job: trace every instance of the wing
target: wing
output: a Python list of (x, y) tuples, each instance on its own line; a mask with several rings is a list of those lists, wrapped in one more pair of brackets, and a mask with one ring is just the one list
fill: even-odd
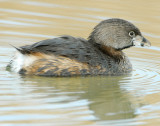
[(29, 45), (20, 47), (20, 49), (23, 54), (27, 54), (37, 52), (39, 52), (51, 55), (63, 56), (80, 61), (80, 62), (87, 63), (91, 65), (91, 64), (98, 65), (102, 63), (103, 61), (101, 60), (103, 60), (96, 48), (90, 43), (86, 40), (82, 38), (77, 38), (70, 36), (62, 36), (57, 38), (44, 40), (36, 43), (32, 45)]

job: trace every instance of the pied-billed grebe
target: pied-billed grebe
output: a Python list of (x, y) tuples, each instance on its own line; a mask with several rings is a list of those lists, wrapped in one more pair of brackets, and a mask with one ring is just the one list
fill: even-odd
[(18, 50), (16, 55), (11, 61), (8, 66), (11, 70), (25, 75), (53, 76), (64, 76), (87, 75), (118, 75), (128, 73), (132, 71), (132, 66), (129, 60), (126, 55), (122, 51), (123, 49), (138, 45), (141, 46), (150, 46), (150, 42), (143, 37), (139, 29), (131, 23), (125, 20), (121, 19), (114, 18), (112, 19), (104, 20), (97, 25), (94, 29), (87, 40), (70, 36), (63, 36), (56, 38), (44, 40), (36, 43), (32, 45), (28, 45), (18, 48), (14, 47)]

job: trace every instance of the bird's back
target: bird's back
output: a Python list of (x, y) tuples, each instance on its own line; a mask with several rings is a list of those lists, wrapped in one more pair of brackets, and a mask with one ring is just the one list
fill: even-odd
[(61, 56), (72, 59), (78, 61), (76, 62), (86, 63), (92, 66), (96, 66), (97, 65), (102, 64), (102, 62), (104, 62), (105, 57), (101, 54), (99, 50), (92, 44), (90, 43), (86, 40), (82, 38), (77, 38), (70, 36), (61, 36), (61, 37), (50, 39), (44, 40), (36, 43), (32, 45), (29, 45), (20, 47), (21, 52), (24, 54), (28, 54), (41, 53), (49, 55), (60, 56)]

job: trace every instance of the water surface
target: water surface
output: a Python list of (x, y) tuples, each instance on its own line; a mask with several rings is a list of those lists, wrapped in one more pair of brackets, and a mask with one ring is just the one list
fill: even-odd
[[(0, 85), (0, 125), (28, 126), (38, 126), (42, 125), (49, 126), (100, 126), (133, 126), (131, 125), (140, 126), (160, 126), (160, 42), (160, 24), (159, 26), (160, 18), (160, 0), (133, 0), (83, 0), (79, 1), (71, 0), (45, 0), (47, 1), (39, 0), (0, 0)], [(125, 53), (129, 56), (134, 68), (132, 74), (123, 76), (117, 76), (109, 77), (105, 76), (89, 77), (53, 78), (46, 77), (26, 76), (27, 77), (21, 76), (15, 73), (11, 73), (5, 70), (5, 67), (13, 55), (15, 51), (10, 45), (21, 46), (21, 45), (30, 44), (44, 39), (51, 38), (61, 35), (67, 34), (75, 36), (87, 38), (93, 27), (102, 20), (113, 17), (122, 18), (130, 21), (140, 28), (145, 37), (151, 41), (153, 47), (147, 48), (133, 48), (125, 50)]]

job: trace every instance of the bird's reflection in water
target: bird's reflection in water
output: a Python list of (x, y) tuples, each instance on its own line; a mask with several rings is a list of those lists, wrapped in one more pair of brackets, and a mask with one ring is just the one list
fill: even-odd
[[(37, 77), (25, 77), (23, 78), (24, 82), (28, 82), (24, 84), (26, 85), (30, 84), (35, 87), (33, 88), (38, 88), (30, 93), (45, 93), (49, 95), (47, 97), (53, 98), (55, 97), (64, 95), (71, 98), (65, 100), (65, 103), (80, 100), (87, 100), (88, 102), (87, 106), (90, 111), (92, 111), (92, 115), (96, 117), (96, 119), (103, 121), (104, 120), (113, 120), (126, 119), (133, 118), (137, 115), (134, 114), (135, 110), (133, 103), (131, 103), (130, 97), (128, 93), (120, 87), (120, 81), (127, 77), (125, 76), (118, 76), (109, 77), (104, 76), (100, 76), (96, 77), (82, 77), (62, 78), (57, 78)], [(59, 101), (62, 102), (58, 104), (64, 104), (64, 101)], [(56, 103), (54, 101), (50, 103), (52, 104)], [(51, 89), (53, 89), (52, 93), (51, 94)]]

